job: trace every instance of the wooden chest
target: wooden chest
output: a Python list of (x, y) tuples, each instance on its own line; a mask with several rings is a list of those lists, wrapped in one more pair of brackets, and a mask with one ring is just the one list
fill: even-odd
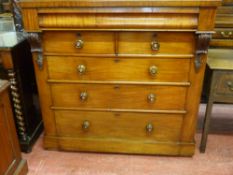
[(107, 0), (71, 0), (67, 1), (49, 0), (22, 0), (21, 5), (23, 14), (24, 26), (30, 38), (34, 52), (34, 63), (45, 128), (44, 147), (49, 149), (102, 152), (172, 155), (190, 156), (194, 154), (195, 143), (194, 137), (203, 76), (205, 69), (207, 50), (214, 26), (216, 8), (221, 4), (220, 0), (169, 1), (161, 0)]

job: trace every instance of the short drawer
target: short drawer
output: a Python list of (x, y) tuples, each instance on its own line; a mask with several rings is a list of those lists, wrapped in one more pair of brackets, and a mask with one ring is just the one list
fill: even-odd
[(225, 72), (218, 73), (217, 78), (217, 82), (219, 82), (215, 85), (217, 85), (216, 89), (216, 93), (218, 94), (225, 95), (232, 95), (233, 97), (233, 71), (223, 71)]
[(53, 105), (56, 107), (68, 107), (86, 108), (123, 109), (137, 109), (160, 110), (184, 110), (185, 106), (185, 99), (186, 95), (187, 87), (179, 86), (162, 86), (140, 85), (130, 85), (114, 84), (116, 85), (108, 84), (64, 84), (59, 83), (55, 84), (51, 84), (51, 89), (53, 101)]
[(108, 112), (66, 111), (55, 111), (56, 124), (58, 135), (64, 137), (76, 137), (81, 138), (86, 137), (108, 139), (131, 139), (147, 141), (153, 140), (156, 141), (178, 141), (180, 136), (180, 131), (181, 129), (183, 116), (176, 114), (157, 114), (125, 113), (120, 112), (116, 113)]
[(189, 75), (190, 63), (191, 59), (161, 58), (149, 58), (151, 59), (143, 58), (124, 58), (118, 59), (110, 58), (70, 57), (51, 56), (47, 56), (49, 79), (66, 80), (98, 80), (103, 81), (107, 80), (122, 81), (157, 81), (180, 82), (187, 82), (189, 79)]
[(121, 54), (140, 54), (144, 55), (165, 54), (193, 54), (195, 49), (194, 44), (195, 42), (193, 33), (183, 32), (120, 32), (119, 34), (118, 53)]
[(70, 54), (68, 53), (77, 54), (114, 54), (115, 43), (114, 38), (114, 33), (110, 32), (79, 32), (74, 31), (76, 32), (69, 31), (71, 32), (53, 31), (48, 31), (43, 34), (43, 47), (44, 53), (57, 53)]

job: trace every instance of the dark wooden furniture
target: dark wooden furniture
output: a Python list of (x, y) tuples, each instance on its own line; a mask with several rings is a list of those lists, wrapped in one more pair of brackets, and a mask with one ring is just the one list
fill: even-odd
[(26, 161), (22, 159), (20, 151), (19, 143), (17, 137), (14, 121), (12, 113), (12, 109), (10, 105), (9, 95), (8, 91), (9, 83), (6, 81), (0, 80), (0, 174), (3, 175), (26, 175), (27, 173), (27, 165)]
[(30, 152), (33, 145), (36, 140), (43, 130), (43, 125), (39, 105), (38, 95), (33, 66), (32, 57), (30, 50), (30, 46), (28, 42), (25, 38), (22, 33), (9, 32), (0, 33), (0, 59), (1, 65), (0, 72), (0, 77), (9, 79), (11, 84), (10, 88), (11, 92), (11, 98), (12, 104), (14, 111), (15, 122), (20, 143), (22, 151), (26, 152)]
[(223, 0), (223, 2), (222, 6), (218, 8), (215, 24), (215, 29), (216, 33), (214, 34), (210, 44), (211, 48), (226, 48), (233, 49), (233, 0)]
[(194, 152), (195, 144), (194, 137), (203, 77), (206, 61), (206, 54), (210, 39), (213, 32), (216, 8), (221, 4), (221, 0), (174, 0), (170, 1), (164, 0), (105, 0), (22, 0), (20, 4), (22, 8), (23, 19), (25, 29), (29, 34), (34, 52), (33, 57), (45, 128), (44, 147), (48, 149), (105, 152), (191, 156)]
[(210, 81), (208, 89), (208, 100), (206, 112), (205, 116), (204, 127), (203, 129), (201, 142), (200, 149), (201, 152), (205, 152), (206, 146), (209, 127), (210, 123), (212, 107), (215, 102), (226, 103), (233, 103), (233, 48), (232, 50), (228, 49), (211, 49), (210, 51), (209, 49), (208, 62), (208, 67), (207, 71), (209, 72), (210, 76)]

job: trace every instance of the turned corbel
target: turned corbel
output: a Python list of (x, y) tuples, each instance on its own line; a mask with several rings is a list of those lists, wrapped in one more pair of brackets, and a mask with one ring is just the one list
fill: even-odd
[(208, 54), (208, 49), (210, 41), (212, 37), (212, 32), (197, 32), (196, 35), (197, 35), (196, 38), (196, 44), (195, 59), (194, 64), (195, 62), (195, 69), (197, 72), (201, 68), (203, 61), (202, 62), (202, 57)]

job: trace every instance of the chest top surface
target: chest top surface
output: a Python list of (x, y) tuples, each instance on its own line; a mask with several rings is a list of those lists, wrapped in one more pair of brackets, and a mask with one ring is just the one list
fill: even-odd
[(21, 2), (21, 6), (24, 7), (55, 7), (60, 6), (65, 7), (80, 6), (78, 7), (87, 6), (110, 7), (114, 7), (119, 6), (117, 7), (128, 6), (134, 7), (146, 6), (150, 7), (151, 6), (202, 6), (217, 6), (221, 4), (221, 0), (65, 0), (67, 1), (61, 0), (22, 0)]

